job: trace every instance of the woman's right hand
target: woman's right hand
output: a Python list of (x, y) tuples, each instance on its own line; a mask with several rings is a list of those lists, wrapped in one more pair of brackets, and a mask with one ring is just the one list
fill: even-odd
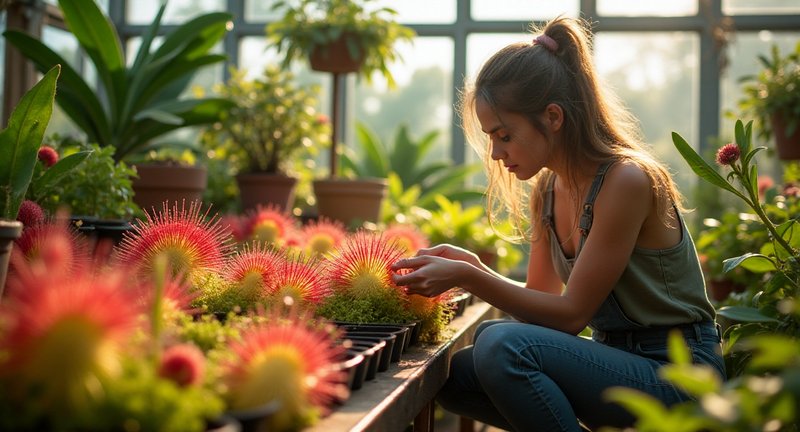
[(440, 244), (432, 247), (420, 249), (416, 254), (416, 256), (439, 256), (447, 259), (466, 262), (480, 268), (484, 267), (476, 254), (460, 247), (448, 244)]

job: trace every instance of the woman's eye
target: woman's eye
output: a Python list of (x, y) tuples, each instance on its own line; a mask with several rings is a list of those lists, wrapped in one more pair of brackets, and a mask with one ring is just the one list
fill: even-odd
[(499, 137), (500, 141), (505, 142), (509, 142), (511, 139), (510, 135), (507, 135)]

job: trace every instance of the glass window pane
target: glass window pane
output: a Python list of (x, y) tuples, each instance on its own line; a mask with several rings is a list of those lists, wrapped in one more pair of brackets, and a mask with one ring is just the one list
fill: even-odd
[(382, 7), (387, 7), (393, 9), (398, 12), (397, 20), (402, 23), (426, 24), (431, 23), (453, 23), (456, 19), (456, 0), (436, 0), (435, 7), (431, 7), (432, 4), (430, 0), (405, 0), (401, 1), (393, 0), (379, 0), (374, 3)]
[(533, 37), (531, 33), (487, 33), (485, 34), (472, 34), (467, 36), (466, 47), (467, 45), (466, 60), (466, 72), (468, 77), (473, 78), (478, 72), (483, 64), (496, 52), (507, 45), (517, 42), (531, 41)]
[(688, 194), (697, 179), (690, 170), (684, 169), (685, 163), (673, 146), (671, 132), (679, 132), (689, 143), (698, 144), (699, 56), (699, 39), (697, 34), (688, 32), (658, 32), (654, 33), (597, 33), (595, 40), (595, 63), (601, 76), (614, 90), (640, 122), (645, 140), (659, 159), (670, 166), (682, 191)]
[(251, 22), (270, 22), (279, 19), (282, 15), (280, 11), (273, 12), (271, 9), (278, 0), (245, 0), (244, 5), (245, 3), (244, 20)]
[[(181, 24), (186, 21), (193, 18), (202, 13), (226, 10), (226, 0), (173, 0), (168, 2), (162, 20), (162, 24)], [(140, 0), (126, 2), (126, 19), (128, 23), (135, 24), (150, 24), (155, 17), (162, 2), (161, 0)]]
[[(744, 76), (757, 74), (763, 67), (758, 59), (758, 55), (770, 56), (770, 51), (773, 44), (777, 45), (783, 56), (792, 51), (800, 38), (800, 32), (790, 33), (763, 31), (759, 32), (737, 32), (736, 37), (727, 49), (729, 64), (720, 83), (720, 103), (723, 116), (721, 120), (721, 130), (729, 139), (736, 119), (742, 116), (737, 104), (743, 95), (742, 89), (745, 84), (739, 81)], [(758, 136), (754, 133), (754, 145), (765, 145), (769, 148), (774, 148), (773, 143), (759, 142)], [(745, 123), (754, 119), (750, 118), (741, 118)]]
[(365, 125), (379, 136), (383, 143), (392, 144), (399, 126), (406, 125), (412, 138), (417, 139), (432, 131), (440, 132), (432, 154), (435, 159), (449, 159), (451, 138), (451, 127), (453, 120), (453, 55), (444, 53), (452, 53), (454, 45), (452, 39), (443, 37), (418, 37), (413, 44), (405, 43), (398, 44), (398, 50), (404, 61), (388, 65), (397, 83), (397, 87), (393, 89), (388, 88), (384, 79), (376, 75), (371, 85), (362, 79), (357, 81), (355, 91), (351, 92), (348, 106), (352, 106), (353, 119), (347, 119), (346, 142), (353, 142), (355, 123), (357, 121)]
[(482, 20), (519, 21), (545, 20), (554, 18), (561, 14), (576, 18), (579, 14), (579, 0), (563, 0), (555, 2), (551, 0), (471, 0), (471, 15), (474, 20)]
[(679, 0), (652, 2), (637, 0), (597, 0), (597, 10), (599, 15), (614, 16), (660, 16), (658, 17), (696, 15), (698, 12), (698, 0)]
[(795, 14), (800, 12), (800, 3), (796, 0), (723, 0), (722, 6), (723, 13), (730, 15), (751, 15), (759, 14), (766, 15)]
[[(70, 33), (54, 27), (46, 26), (42, 28), (42, 42), (64, 58), (70, 66), (76, 69), (78, 73), (84, 76), (94, 76), (95, 74), (92, 67), (84, 68), (79, 52), (79, 46), (76, 38)], [(47, 135), (55, 133), (63, 135), (80, 135), (81, 132), (57, 104), (55, 104), (52, 116), (47, 128)], [(87, 73), (90, 69), (91, 73)]]

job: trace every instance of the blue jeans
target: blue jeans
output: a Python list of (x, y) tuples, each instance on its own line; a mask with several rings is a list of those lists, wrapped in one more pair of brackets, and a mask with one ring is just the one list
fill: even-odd
[[(581, 431), (578, 421), (593, 429), (602, 426), (624, 427), (632, 425), (634, 417), (619, 405), (603, 400), (603, 392), (608, 388), (622, 386), (640, 390), (670, 405), (690, 398), (657, 376), (658, 367), (668, 362), (665, 338), (609, 338), (610, 342), (602, 343), (539, 326), (507, 320), (493, 320), (482, 323), (477, 330), (473, 345), (456, 352), (451, 359), (450, 376), (436, 399), (447, 410), (503, 429), (523, 431)], [(711, 364), (724, 378), (724, 366), (720, 351), (719, 337), (713, 323), (695, 326), (696, 337), (686, 338), (696, 363)]]

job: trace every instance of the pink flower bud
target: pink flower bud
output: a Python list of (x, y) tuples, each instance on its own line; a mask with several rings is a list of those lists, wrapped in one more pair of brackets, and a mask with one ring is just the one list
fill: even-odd
[(42, 146), (38, 151), (38, 158), (47, 168), (51, 167), (58, 162), (59, 156), (55, 149), (51, 147), (47, 146)]
[(205, 358), (201, 350), (195, 346), (190, 344), (181, 344), (169, 347), (163, 354), (159, 371), (160, 376), (171, 380), (182, 387), (199, 384), (202, 383), (205, 366)]
[(740, 155), (740, 149), (735, 143), (729, 143), (724, 146), (718, 150), (716, 157), (716, 163), (722, 166), (731, 165), (739, 159)]
[(24, 200), (21, 204), (16, 219), (24, 224), (22, 225), (26, 228), (38, 225), (43, 222), (45, 217), (43, 209), (35, 202), (30, 200)]

